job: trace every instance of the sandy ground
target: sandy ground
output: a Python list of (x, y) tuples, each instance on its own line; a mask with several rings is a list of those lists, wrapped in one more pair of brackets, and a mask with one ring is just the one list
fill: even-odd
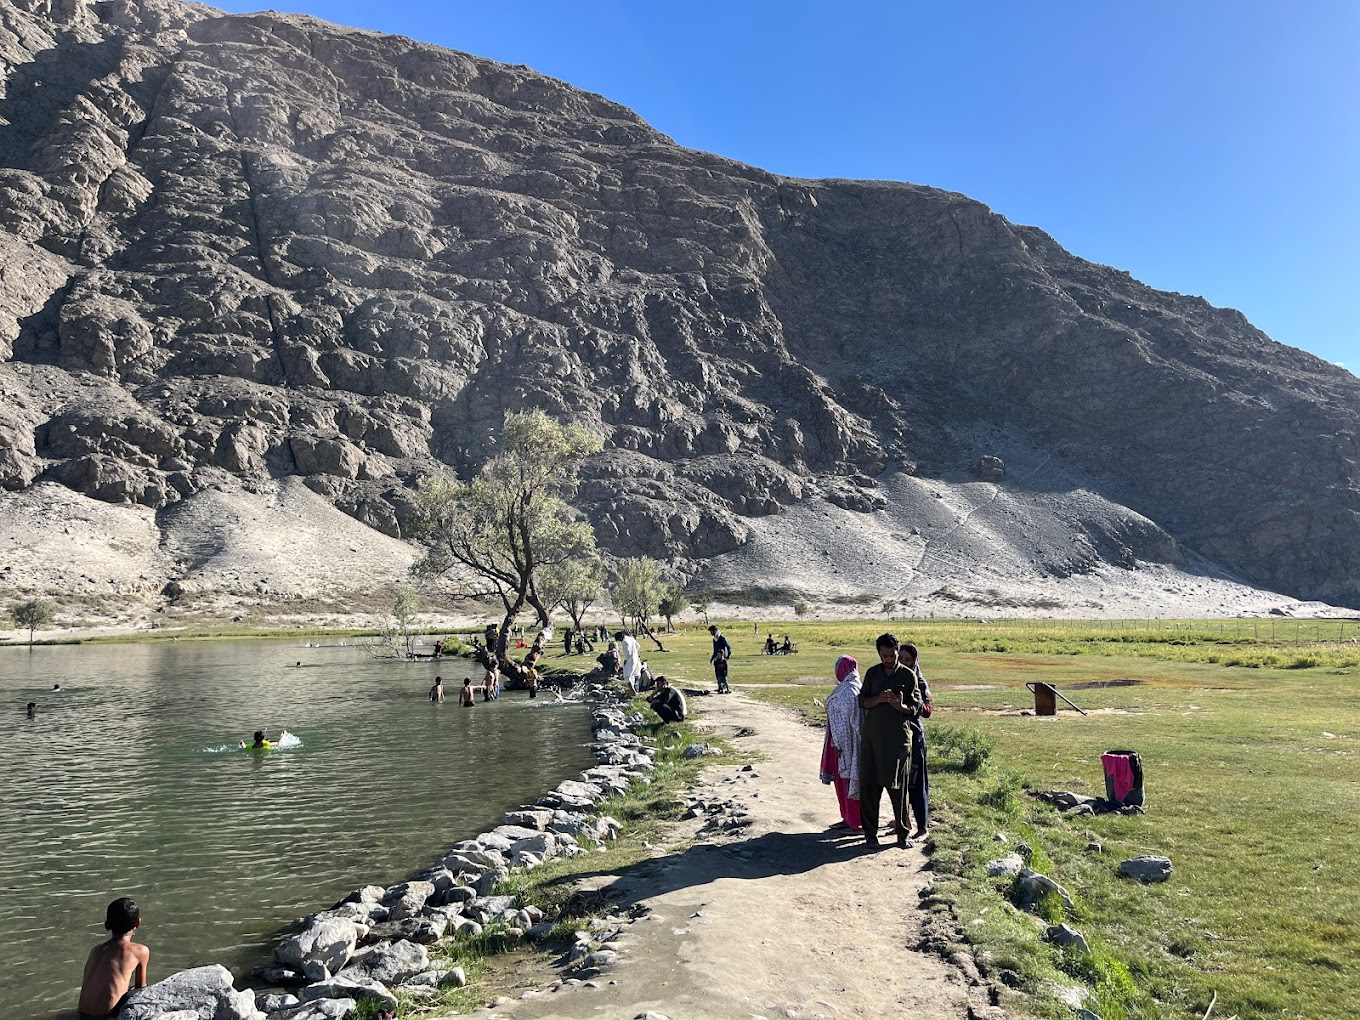
[(1002, 1017), (984, 987), (970, 987), (944, 960), (915, 951), (923, 916), (916, 905), (930, 878), (921, 849), (866, 851), (862, 839), (828, 827), (839, 819), (833, 791), (818, 781), (820, 734), (786, 712), (737, 695), (699, 699), (699, 725), (765, 757), (750, 772), (737, 765), (708, 768), (696, 795), (707, 800), (731, 800), (753, 818), (746, 830), (689, 844), (704, 819), (675, 824), (664, 842), (679, 847), (616, 878), (604, 875), (587, 883), (607, 889), (621, 910), (642, 906), (649, 912), (625, 929), (617, 944), (621, 961), (591, 983), (530, 992), (529, 997), (496, 1004), (492, 1015), (510, 1018), (634, 1018), (650, 1010), (675, 1020), (758, 1018), (774, 1020), (898, 1016), (922, 1018)]

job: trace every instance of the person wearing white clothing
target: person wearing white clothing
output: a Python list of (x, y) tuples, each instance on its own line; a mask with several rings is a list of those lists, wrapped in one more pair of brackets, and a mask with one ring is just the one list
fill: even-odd
[(634, 637), (622, 631), (617, 631), (614, 638), (619, 642), (622, 653), (622, 677), (635, 694), (638, 689), (638, 680), (640, 676), (642, 664), (640, 648), (638, 643)]

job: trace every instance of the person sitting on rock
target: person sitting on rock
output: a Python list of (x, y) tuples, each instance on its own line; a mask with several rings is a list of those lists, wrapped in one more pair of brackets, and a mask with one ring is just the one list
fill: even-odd
[(104, 926), (110, 933), (110, 938), (90, 951), (84, 970), (78, 1004), (78, 1014), (84, 1020), (116, 1016), (133, 990), (146, 987), (149, 950), (145, 945), (132, 942), (132, 935), (140, 926), (140, 913), (136, 902), (130, 898), (124, 897), (111, 902), (107, 908)]
[(661, 719), (663, 724), (683, 721), (687, 713), (687, 707), (683, 693), (670, 685), (667, 677), (659, 676), (655, 679), (656, 691), (648, 697), (648, 703)]
[(621, 659), (616, 642), (611, 640), (605, 652), (596, 658), (607, 679), (618, 675), (621, 667)]

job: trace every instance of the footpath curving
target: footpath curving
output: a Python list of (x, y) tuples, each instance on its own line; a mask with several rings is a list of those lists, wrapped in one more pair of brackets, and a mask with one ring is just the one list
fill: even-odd
[[(671, 825), (651, 858), (616, 875), (597, 876), (580, 887), (580, 895), (595, 895), (599, 915), (576, 934), (581, 947), (535, 973), (531, 964), (512, 993), (492, 1002), (487, 1020), (642, 1018), (649, 1020), (836, 1020), (843, 1017), (910, 1016), (917, 1020), (1005, 1020), (992, 988), (968, 959), (947, 961), (928, 948), (930, 929), (920, 905), (932, 883), (921, 847), (866, 852), (861, 836), (829, 828), (839, 818), (833, 792), (818, 781), (821, 733), (786, 711), (737, 694), (692, 700), (702, 711), (695, 725), (759, 756), (757, 764), (709, 766), (690, 796), (686, 819)], [(575, 973), (573, 955), (608, 953), (605, 972)]]
[[(219, 964), (186, 970), (133, 993), (117, 1016), (124, 1020), (345, 1020), (366, 999), (395, 1010), (397, 994), (434, 997), (440, 988), (467, 983), (462, 968), (432, 968), (427, 947), (446, 937), (474, 938), (492, 924), (504, 939), (535, 938), (549, 928), (536, 906), (515, 907), (515, 897), (495, 895), (495, 889), (514, 869), (534, 867), (551, 858), (582, 854), (619, 834), (619, 822), (597, 812), (598, 804), (647, 779), (654, 766), (652, 752), (633, 731), (641, 720), (614, 691), (592, 684), (585, 687), (592, 709), (596, 765), (539, 798), (536, 803), (505, 813), (503, 825), (454, 845), (437, 864), (394, 886), (362, 886), (329, 909), (307, 916), (294, 933), (274, 948), (272, 962), (254, 975), (267, 985), (294, 991), (261, 993), (236, 989), (230, 972)], [(613, 961), (606, 952), (594, 962), (606, 967)]]

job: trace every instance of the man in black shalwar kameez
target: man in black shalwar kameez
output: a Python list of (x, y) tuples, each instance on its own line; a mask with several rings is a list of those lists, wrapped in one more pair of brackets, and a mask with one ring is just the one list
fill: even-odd
[(861, 817), (867, 845), (878, 847), (878, 820), (881, 795), (887, 789), (893, 810), (898, 846), (907, 847), (907, 827), (904, 821), (903, 801), (910, 760), (910, 721), (920, 712), (921, 698), (916, 673), (899, 659), (900, 641), (891, 633), (880, 635), (875, 644), (881, 661), (867, 671), (862, 684), (860, 703), (866, 712), (862, 733), (861, 768)]

